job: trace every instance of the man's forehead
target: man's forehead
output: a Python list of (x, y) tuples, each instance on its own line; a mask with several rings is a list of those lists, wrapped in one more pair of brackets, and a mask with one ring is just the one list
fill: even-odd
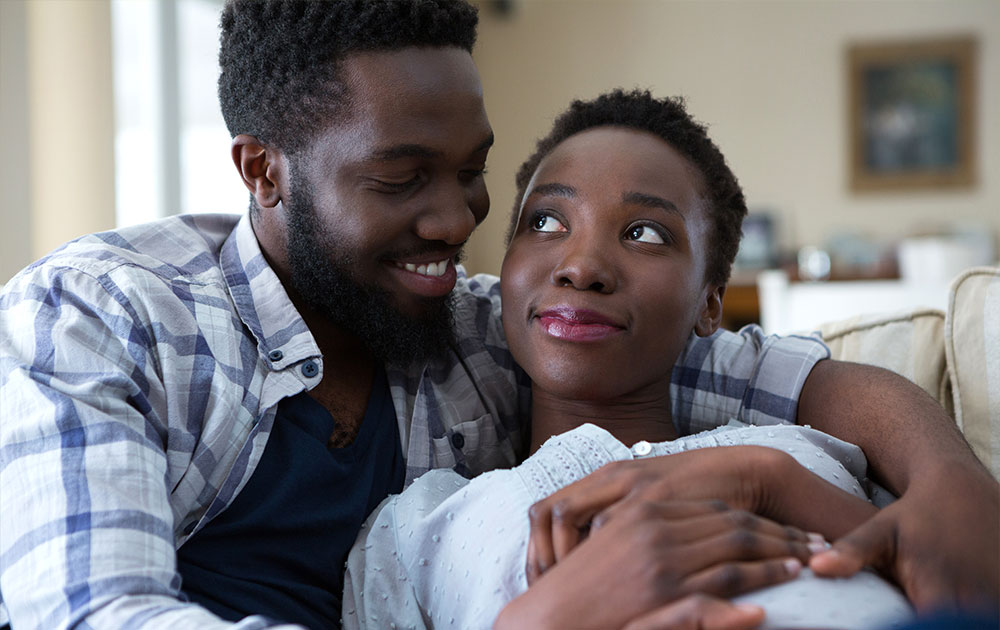
[(366, 158), (390, 159), (416, 153), (464, 153), (488, 149), (492, 144), (492, 132), (485, 110), (479, 76), (468, 52), (458, 47), (411, 47), (396, 51), (355, 53), (346, 57), (339, 70), (346, 89), (345, 108), (324, 135), (337, 142), (357, 142), (355, 154), (364, 153)]
[(482, 99), (482, 86), (478, 71), (469, 52), (457, 47), (407, 47), (398, 50), (388, 51), (359, 52), (347, 55), (341, 65), (344, 81), (352, 94), (401, 98), (417, 95), (439, 96), (456, 91), (475, 93)]

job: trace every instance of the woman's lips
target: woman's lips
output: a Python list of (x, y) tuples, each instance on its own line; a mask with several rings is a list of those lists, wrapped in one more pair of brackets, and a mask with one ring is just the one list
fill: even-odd
[(579, 342), (598, 341), (620, 333), (624, 330), (624, 326), (612, 319), (599, 313), (593, 311), (568, 308), (554, 308), (537, 313), (535, 317), (544, 332), (553, 337), (560, 339)]

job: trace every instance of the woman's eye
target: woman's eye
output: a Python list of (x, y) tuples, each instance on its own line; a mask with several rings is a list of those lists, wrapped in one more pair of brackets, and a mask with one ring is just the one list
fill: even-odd
[(637, 225), (629, 228), (626, 233), (626, 239), (647, 243), (658, 244), (665, 244), (665, 240), (662, 235), (652, 228), (648, 226), (641, 225)]
[(550, 215), (539, 213), (531, 219), (531, 229), (538, 232), (562, 232), (567, 231), (563, 224)]

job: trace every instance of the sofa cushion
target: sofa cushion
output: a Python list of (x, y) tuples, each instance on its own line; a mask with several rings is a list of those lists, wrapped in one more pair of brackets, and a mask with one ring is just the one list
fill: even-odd
[(955, 419), (973, 450), (996, 477), (1000, 479), (1000, 267), (978, 267), (963, 272), (952, 282), (945, 324), (945, 348), (948, 372), (952, 383)]
[(819, 329), (819, 333), (830, 349), (832, 359), (873, 365), (891, 370), (905, 377), (925, 390), (950, 412), (952, 404), (946, 367), (943, 341), (945, 313), (932, 309), (917, 309), (893, 313), (867, 314), (824, 324)]

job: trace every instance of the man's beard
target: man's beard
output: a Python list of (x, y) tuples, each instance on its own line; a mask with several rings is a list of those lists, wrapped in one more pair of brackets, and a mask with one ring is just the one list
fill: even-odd
[(287, 213), (288, 255), (293, 288), (307, 305), (330, 320), (336, 326), (360, 339), (376, 358), (384, 362), (397, 364), (422, 361), (442, 356), (453, 342), (453, 300), (450, 296), (424, 299), (424, 310), (420, 316), (406, 315), (394, 306), (392, 294), (384, 289), (358, 281), (350, 271), (360, 263), (347, 253), (335, 251), (336, 245), (319, 225), (311, 191), (297, 169), (293, 168), (291, 178), (293, 194), (285, 202)]

